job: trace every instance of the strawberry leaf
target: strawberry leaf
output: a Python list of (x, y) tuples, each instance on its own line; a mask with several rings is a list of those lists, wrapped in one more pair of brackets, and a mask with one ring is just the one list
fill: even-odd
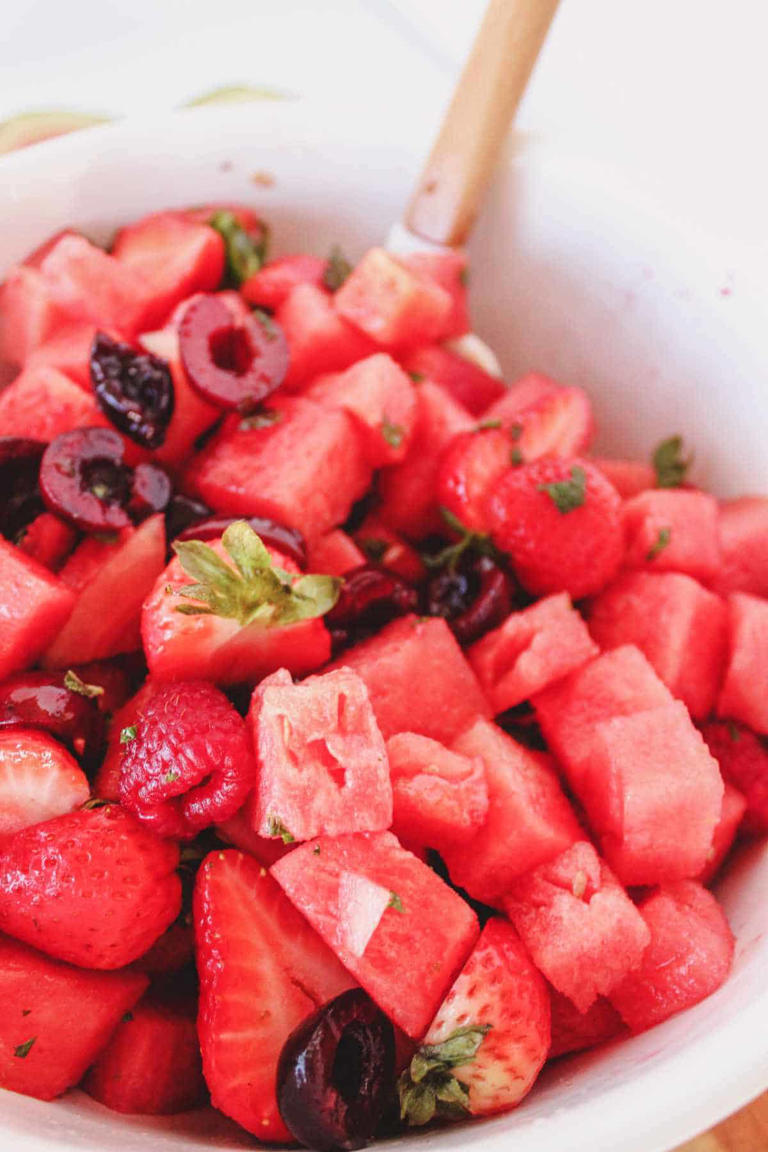
[(656, 485), (660, 488), (672, 488), (681, 486), (685, 480), (687, 472), (692, 462), (692, 456), (685, 458), (683, 454), (683, 440), (681, 436), (675, 435), (659, 443), (653, 454), (652, 462), (656, 475)]
[(439, 1044), (422, 1046), (413, 1057), (408, 1068), (401, 1076), (398, 1082), (401, 1116), (411, 1126), (420, 1126), (430, 1122), (436, 1116), (445, 1119), (460, 1119), (470, 1111), (469, 1088), (453, 1074), (453, 1070), (472, 1063), (485, 1037), (490, 1030), (490, 1025), (470, 1026), (457, 1029)]

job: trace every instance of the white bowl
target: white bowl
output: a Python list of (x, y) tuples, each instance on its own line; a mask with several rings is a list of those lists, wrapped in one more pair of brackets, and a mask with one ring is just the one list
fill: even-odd
[[(768, 418), (768, 321), (754, 266), (687, 220), (683, 224), (629, 181), (560, 147), (524, 139), (499, 176), (473, 245), (473, 289), (477, 330), (496, 348), (509, 376), (533, 367), (588, 388), (595, 401), (603, 449), (646, 454), (658, 438), (682, 431), (696, 450), (698, 475), (722, 494), (768, 490), (768, 457), (764, 444)], [(427, 140), (417, 108), (405, 123), (372, 109), (291, 102), (196, 110), (146, 123), (94, 129), (17, 154), (0, 163), (0, 271), (59, 227), (76, 224), (97, 238), (148, 209), (228, 198), (248, 200), (261, 208), (273, 225), (276, 249), (326, 251), (337, 240), (353, 255), (382, 238), (399, 213)], [(703, 1004), (642, 1036), (553, 1066), (518, 1111), (485, 1123), (414, 1135), (397, 1142), (403, 1149), (481, 1149), (486, 1152), (663, 1152), (706, 1128), (768, 1088), (768, 853), (762, 844), (742, 853), (719, 889), (738, 942), (734, 972), (726, 987)], [(162, 1120), (122, 1118), (76, 1092), (51, 1105), (4, 1092), (0, 1098), (0, 1147), (35, 1152), (148, 1152), (253, 1146), (253, 1139), (208, 1113)]]

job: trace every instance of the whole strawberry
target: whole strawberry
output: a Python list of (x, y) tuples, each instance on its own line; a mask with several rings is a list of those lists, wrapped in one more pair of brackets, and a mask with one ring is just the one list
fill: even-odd
[(220, 690), (204, 681), (184, 681), (159, 685), (143, 703), (137, 721), (122, 732), (123, 752), (120, 770), (119, 793), (122, 804), (137, 815), (141, 822), (163, 836), (182, 839), (192, 838), (209, 825), (227, 820), (241, 807), (255, 782), (256, 766), (246, 723)]
[(15, 833), (0, 851), (0, 930), (55, 957), (86, 968), (117, 970), (145, 953), (177, 916), (181, 905), (181, 885), (176, 871), (179, 855), (177, 846), (162, 840), (141, 825), (132, 815), (115, 805), (77, 811)]
[(492, 538), (495, 545), (510, 556), (516, 575), (527, 590), (537, 596), (566, 591), (576, 600), (598, 592), (615, 576), (623, 556), (624, 547), (620, 497), (612, 485), (592, 463), (576, 457), (569, 459), (546, 458), (508, 471), (498, 484), (489, 499), (488, 508)]

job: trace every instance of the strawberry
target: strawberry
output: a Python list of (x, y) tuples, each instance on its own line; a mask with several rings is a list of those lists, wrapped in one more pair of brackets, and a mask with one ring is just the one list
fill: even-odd
[(178, 847), (159, 839), (118, 806), (107, 806), (73, 812), (16, 833), (0, 851), (0, 930), (62, 960), (89, 968), (116, 969), (128, 964), (144, 953), (179, 914), (182, 888), (175, 872), (178, 861)]
[(282, 1047), (293, 1029), (322, 1004), (353, 985), (353, 981), (264, 869), (254, 860), (234, 850), (209, 854), (198, 874), (194, 903), (201, 1002), (198, 1026), (205, 1075), (213, 1104), (263, 1141), (290, 1142), (292, 1138), (279, 1115), (275, 1091), (276, 1068)]
[(488, 494), (493, 491), (512, 464), (520, 462), (515, 444), (508, 432), (498, 427), (487, 427), (481, 424), (474, 430), (460, 434), (451, 443), (441, 459), (437, 480), (437, 501), (453, 515), (467, 530), (482, 534), (489, 531)]
[(65, 748), (45, 733), (28, 729), (12, 729), (0, 731), (0, 838), (13, 834), (20, 830), (72, 811), (88, 799), (90, 792), (88, 781), (75, 760)]
[(51, 959), (15, 941), (0, 936), (0, 1087), (44, 1100), (51, 1100), (79, 1082), (88, 1067), (101, 1051), (124, 1014), (130, 1010), (146, 989), (148, 981), (143, 974), (131, 970), (112, 973), (85, 971)]
[(514, 1108), (530, 1090), (547, 1056), (550, 1044), (550, 1004), (546, 984), (531, 962), (513, 928), (505, 920), (493, 919), (486, 925), (475, 948), (433, 1020), (421, 1046), (399, 1083), (402, 1116), (413, 1126), (428, 1123), (435, 1115), (448, 1119), (497, 1113)]
[(135, 723), (120, 734), (124, 744), (120, 771), (119, 794), (124, 806), (160, 835), (178, 838), (191, 838), (212, 823), (228, 819), (242, 806), (256, 779), (256, 766), (245, 722), (221, 691), (203, 680), (161, 684), (142, 705)]
[(194, 1001), (186, 1001), (149, 994), (125, 1015), (109, 1042), (87, 1074), (82, 1087), (87, 1093), (110, 1109), (129, 1114), (154, 1115), (176, 1114), (194, 1108), (203, 1095), (204, 1085), (195, 1018)]
[(155, 690), (155, 683), (148, 679), (134, 696), (125, 702), (114, 712), (109, 729), (109, 736), (105, 755), (96, 775), (93, 788), (94, 796), (103, 800), (119, 802), (120, 798), (119, 790), (122, 758), (124, 744), (121, 739), (123, 730), (131, 728), (135, 723), (144, 704)]
[(566, 591), (575, 599), (593, 594), (602, 588), (614, 577), (622, 560), (623, 544), (620, 496), (593, 464), (577, 457), (566, 460), (546, 459), (508, 471), (489, 499), (489, 510), (494, 544), (509, 555), (518, 577), (527, 590), (538, 595)]
[(732, 721), (715, 722), (711, 721), (702, 726), (702, 733), (711, 753), (718, 762), (724, 779), (743, 793), (747, 803), (745, 828), (753, 833), (762, 834), (768, 832), (768, 749), (765, 742), (749, 729)]

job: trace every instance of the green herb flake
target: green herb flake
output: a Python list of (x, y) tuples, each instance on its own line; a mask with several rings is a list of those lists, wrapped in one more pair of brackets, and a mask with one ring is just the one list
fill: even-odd
[(120, 743), (125, 744), (129, 743), (135, 739), (137, 735), (137, 725), (130, 725), (122, 729), (120, 733)]
[(231, 211), (224, 209), (215, 212), (208, 221), (209, 225), (220, 234), (224, 242), (225, 252), (225, 283), (231, 286), (238, 287), (246, 280), (258, 272), (265, 262), (268, 236), (266, 228), (261, 224), (255, 236), (246, 230)]
[(520, 467), (524, 462), (524, 458), (522, 452), (518, 447), (514, 447), (510, 453), (510, 462), (513, 467)]
[(14, 1057), (21, 1059), (25, 1059), (28, 1055), (37, 1040), (37, 1037), (33, 1037), (14, 1048)]
[(73, 670), (69, 670), (65, 673), (64, 680), (64, 685), (68, 690), (85, 697), (89, 699), (94, 699), (103, 695), (105, 690), (103, 686), (85, 683)]
[(402, 445), (405, 434), (404, 428), (400, 425), (391, 423), (385, 415), (382, 421), (381, 430), (382, 438), (394, 449), (398, 449)]
[(488, 535), (472, 532), (445, 506), (440, 506), (439, 511), (448, 528), (459, 536), (459, 540), (447, 545), (436, 553), (422, 552), (423, 563), (430, 569), (446, 569), (454, 571), (462, 557), (469, 550), (479, 555), (497, 558), (498, 553)]
[(390, 908), (399, 913), (404, 913), (405, 911), (401, 898), (397, 892), (391, 890), (390, 897), (387, 908)]
[(459, 272), (458, 276), (459, 282), (462, 287), (468, 287), (470, 280), (470, 271), (468, 266), (464, 265)]
[(330, 251), (322, 279), (323, 284), (330, 292), (336, 292), (345, 282), (352, 271), (352, 265), (345, 257), (339, 245), (334, 245)]
[(513, 423), (509, 429), (509, 436), (514, 441), (518, 441), (522, 436), (525, 427), (520, 423)]
[(174, 769), (167, 772), (163, 777), (163, 782), (167, 784), (172, 784), (178, 781), (180, 777), (180, 772)]
[(732, 742), (737, 743), (741, 740), (742, 733), (733, 720), (727, 720), (726, 723), (729, 736)]
[(561, 515), (565, 515), (582, 506), (586, 499), (586, 473), (582, 467), (576, 465), (571, 468), (570, 479), (537, 485), (537, 489), (546, 493), (552, 500)]
[(669, 545), (671, 538), (671, 530), (668, 526), (660, 528), (655, 542), (646, 555), (646, 561), (651, 562)]
[(23, 1009), (21, 1012), (22, 1017), (26, 1017), (31, 1014), (32, 1010), (30, 1009)]
[(277, 339), (279, 335), (279, 330), (277, 325), (270, 313), (260, 308), (255, 308), (252, 312), (253, 316), (261, 326), (269, 340)]
[(106, 800), (98, 798), (91, 798), (81, 806), (82, 810), (94, 810), (109, 806), (110, 802)]
[(378, 538), (366, 538), (357, 539), (357, 543), (368, 559), (375, 563), (380, 562), (390, 547), (389, 541)]
[(414, 371), (408, 372), (408, 374), (413, 382), (417, 384), (422, 383), (426, 378), (424, 374), (420, 372)]
[(496, 429), (500, 429), (502, 426), (502, 421), (499, 419), (489, 419), (481, 422), (476, 426), (475, 431), (479, 432)]
[(283, 420), (283, 414), (280, 410), (264, 409), (243, 418), (239, 423), (237, 428), (241, 431), (247, 431), (261, 429), (270, 427)]
[(683, 453), (683, 438), (679, 435), (675, 435), (661, 442), (656, 448), (652, 457), (652, 464), (656, 474), (656, 486), (660, 488), (673, 488), (681, 486), (684, 482), (692, 460), (691, 456), (684, 458)]
[(295, 842), (295, 838), (280, 819), (273, 815), (268, 816), (267, 833), (268, 837), (280, 838), (286, 845)]
[(401, 1117), (410, 1127), (421, 1126), (436, 1118), (454, 1120), (463, 1118), (469, 1112), (469, 1091), (467, 1085), (454, 1074), (454, 1070), (471, 1064), (490, 1029), (488, 1025), (475, 1026), (471, 1025), (456, 1030), (439, 1044), (422, 1046), (413, 1057), (409, 1066), (398, 1081)]
[(124, 1023), (132, 1022), (134, 1018), (132, 1011), (126, 1011), (121, 1018)]
[(318, 856), (322, 855), (321, 854), (321, 847), (318, 843), (312, 848), (313, 855)]

